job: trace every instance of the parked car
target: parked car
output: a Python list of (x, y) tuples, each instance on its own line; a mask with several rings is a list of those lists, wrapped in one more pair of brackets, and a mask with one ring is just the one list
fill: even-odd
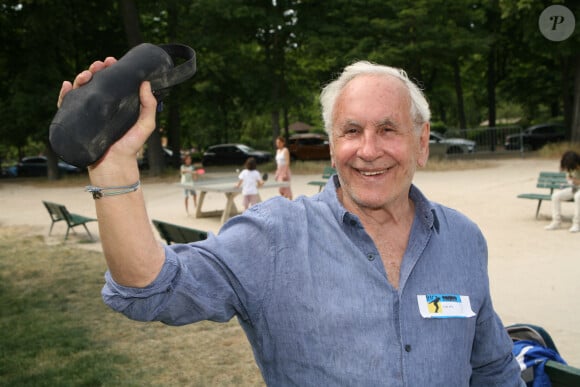
[(439, 155), (462, 154), (472, 153), (476, 151), (476, 142), (462, 138), (447, 138), (438, 132), (432, 131), (430, 134), (429, 146), (430, 150), (430, 155)]
[[(43, 176), (47, 176), (48, 172), (48, 164), (46, 156), (32, 156), (30, 157), (23, 157), (12, 170), (11, 175), (22, 177)], [(76, 174), (81, 172), (81, 169), (77, 167), (60, 160), (58, 162), (58, 168), (61, 174)]]
[(272, 153), (267, 151), (256, 150), (244, 144), (220, 144), (209, 147), (204, 153), (202, 159), (202, 165), (205, 167), (213, 165), (235, 165), (242, 166), (249, 157), (254, 157), (259, 165), (260, 164), (272, 160)]
[(290, 136), (287, 146), (292, 160), (326, 160), (330, 159), (330, 148), (327, 136), (319, 134), (310, 133), (308, 134), (298, 134)]
[(522, 149), (522, 139), (523, 141), (523, 150), (536, 150), (549, 143), (565, 141), (566, 129), (563, 125), (554, 123), (545, 123), (528, 127), (523, 132), (506, 136), (504, 145), (507, 150), (517, 150)]

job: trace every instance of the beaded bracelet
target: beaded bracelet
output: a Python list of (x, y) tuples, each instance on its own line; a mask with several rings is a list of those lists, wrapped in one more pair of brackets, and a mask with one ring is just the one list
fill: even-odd
[(104, 187), (99, 187), (90, 185), (85, 187), (85, 191), (90, 192), (95, 200), (103, 197), (104, 196), (113, 196), (120, 195), (133, 192), (139, 188), (140, 184), (140, 179), (137, 182), (131, 185), (126, 186)]

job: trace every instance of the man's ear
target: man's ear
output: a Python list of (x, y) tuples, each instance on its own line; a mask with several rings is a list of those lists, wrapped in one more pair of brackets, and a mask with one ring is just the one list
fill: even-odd
[(329, 146), (330, 155), (331, 165), (333, 168), (337, 168), (336, 167), (334, 160), (334, 153), (333, 149), (334, 145), (333, 146), (332, 139)]
[(422, 125), (420, 134), (419, 143), (419, 149), (417, 161), (417, 165), (420, 167), (425, 167), (429, 156), (429, 148), (430, 128), (430, 124), (431, 123), (427, 122)]

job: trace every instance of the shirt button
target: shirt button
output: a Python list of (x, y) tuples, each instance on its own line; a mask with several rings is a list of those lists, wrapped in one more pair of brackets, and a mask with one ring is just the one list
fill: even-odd
[(367, 258), (369, 261), (374, 261), (375, 257), (373, 254), (369, 254), (368, 253)]
[(411, 350), (411, 345), (408, 344), (404, 346), (404, 349), (406, 352), (410, 352)]

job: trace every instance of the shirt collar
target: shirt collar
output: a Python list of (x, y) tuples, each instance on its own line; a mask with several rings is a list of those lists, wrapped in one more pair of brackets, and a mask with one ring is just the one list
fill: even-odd
[[(437, 233), (439, 230), (439, 221), (436, 213), (434, 204), (424, 196), (424, 195), (413, 183), (410, 189), (409, 196), (415, 205), (415, 219), (421, 221), (426, 228), (433, 228)], [(341, 186), (336, 174), (330, 177), (324, 189), (320, 194), (320, 198), (330, 206), (337, 221), (345, 223), (352, 223), (353, 220), (359, 220), (356, 216), (345, 209), (338, 199), (337, 192), (337, 188)]]

